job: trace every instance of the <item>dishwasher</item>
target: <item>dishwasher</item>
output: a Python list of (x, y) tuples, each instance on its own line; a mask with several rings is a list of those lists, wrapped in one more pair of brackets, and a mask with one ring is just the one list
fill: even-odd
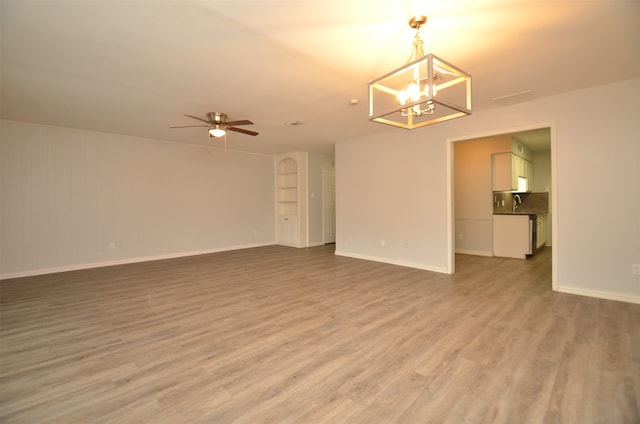
[(529, 215), (529, 249), (527, 255), (531, 255), (535, 253), (537, 244), (537, 215)]

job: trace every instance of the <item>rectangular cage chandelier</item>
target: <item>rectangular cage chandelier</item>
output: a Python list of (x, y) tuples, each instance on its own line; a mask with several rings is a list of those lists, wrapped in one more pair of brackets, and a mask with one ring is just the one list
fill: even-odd
[(471, 75), (448, 62), (432, 54), (424, 54), (419, 33), (420, 28), (427, 20), (427, 16), (416, 16), (409, 21), (409, 25), (416, 30), (412, 55), (407, 64), (369, 82), (369, 120), (407, 129), (413, 129), (464, 116), (471, 114)]

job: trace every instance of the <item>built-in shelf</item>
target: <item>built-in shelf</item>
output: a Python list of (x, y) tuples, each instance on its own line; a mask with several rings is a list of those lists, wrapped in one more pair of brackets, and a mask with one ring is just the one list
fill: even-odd
[(277, 198), (278, 206), (277, 211), (279, 215), (296, 216), (298, 213), (298, 164), (293, 158), (284, 158), (278, 163), (277, 172), (277, 183), (278, 191)]
[(290, 152), (277, 157), (276, 168), (276, 194), (277, 236), (277, 242), (284, 245), (298, 247), (306, 247), (308, 243), (307, 183), (307, 176), (308, 156), (306, 152)]

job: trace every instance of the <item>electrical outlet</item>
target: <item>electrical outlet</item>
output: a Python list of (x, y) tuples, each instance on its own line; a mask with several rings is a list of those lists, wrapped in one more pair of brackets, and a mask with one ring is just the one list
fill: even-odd
[(380, 245), (383, 246), (387, 245), (386, 244), (386, 240), (385, 239), (381, 239), (380, 241)]
[(110, 249), (116, 249), (116, 242), (112, 241), (111, 243), (110, 241)]
[(404, 240), (403, 242), (403, 246), (405, 249), (409, 247), (409, 243), (408, 240)]
[(640, 264), (632, 264), (632, 274), (635, 275), (640, 275)]

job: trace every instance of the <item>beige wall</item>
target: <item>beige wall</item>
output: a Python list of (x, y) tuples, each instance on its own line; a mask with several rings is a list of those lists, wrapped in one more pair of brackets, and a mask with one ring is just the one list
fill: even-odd
[(493, 256), (492, 234), (493, 222), (492, 187), (492, 152), (511, 152), (511, 135), (501, 135), (469, 141), (462, 141), (454, 143), (454, 188), (455, 252), (488, 256)]
[(219, 150), (140, 138), (4, 121), (0, 127), (1, 214), (0, 227), (0, 276), (7, 277), (199, 253), (275, 243), (274, 157)]
[[(453, 272), (453, 141), (463, 140), (544, 127), (552, 127), (552, 148), (551, 169), (556, 187), (552, 187), (554, 279), (555, 288), (560, 291), (636, 302), (640, 302), (640, 277), (631, 274), (631, 265), (640, 261), (640, 168), (637, 164), (640, 150), (640, 78), (615, 84), (567, 93), (554, 97), (475, 113), (471, 116), (412, 131), (392, 128), (386, 133), (340, 142), (336, 144), (337, 224), (337, 254), (394, 263), (445, 272)], [(621, 199), (618, 206), (603, 201), (606, 197)], [(594, 102), (607, 107), (594, 107)]]

